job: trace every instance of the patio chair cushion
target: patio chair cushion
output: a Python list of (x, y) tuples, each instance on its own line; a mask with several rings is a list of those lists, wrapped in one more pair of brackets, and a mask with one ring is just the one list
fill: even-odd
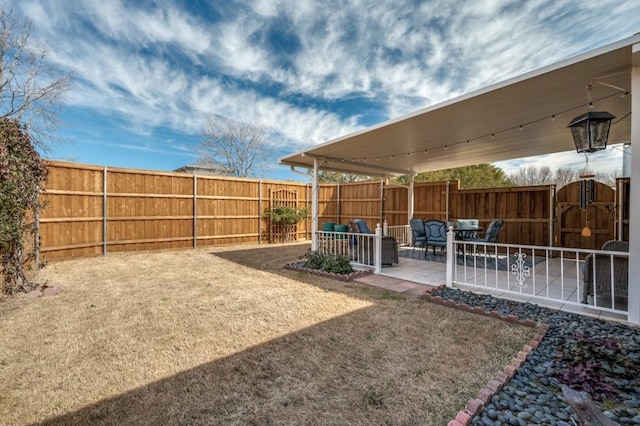
[(370, 229), (365, 221), (361, 219), (354, 219), (349, 221), (351, 225), (354, 230), (354, 232), (366, 234), (373, 234), (374, 232)]
[[(595, 282), (595, 291), (598, 301), (598, 306), (613, 307), (611, 301), (611, 255), (599, 254), (589, 254), (585, 259), (585, 263), (583, 269), (583, 298), (582, 303), (589, 303), (588, 296), (594, 296), (594, 280)], [(628, 257), (619, 257), (613, 256), (613, 282), (614, 296), (616, 303), (616, 308), (620, 308), (620, 303), (626, 309), (628, 294)], [(629, 243), (625, 241), (613, 240), (609, 240), (602, 245), (601, 250), (629, 252)], [(595, 264), (595, 277), (594, 274), (594, 262)]]

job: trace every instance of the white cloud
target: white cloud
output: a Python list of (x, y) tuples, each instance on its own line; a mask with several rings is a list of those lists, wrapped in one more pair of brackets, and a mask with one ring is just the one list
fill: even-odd
[[(372, 111), (393, 118), (552, 63), (572, 55), (627, 36), (640, 29), (629, 17), (640, 14), (638, 2), (605, 0), (592, 4), (576, 0), (494, 0), (451, 2), (446, 0), (419, 2), (329, 0), (320, 4), (312, 0), (248, 1), (209, 6), (220, 12), (215, 20), (209, 20), (210, 11), (195, 13), (176, 2), (165, 0), (144, 6), (120, 0), (46, 1), (12, 0), (8, 1), (34, 21), (38, 37), (50, 44), (57, 66), (74, 73), (73, 91), (68, 95), (68, 105), (128, 121), (130, 128), (140, 134), (153, 134), (156, 127), (164, 127), (195, 136), (203, 132), (207, 116), (212, 113), (265, 124), (279, 147), (320, 143), (358, 129), (357, 121)], [(373, 101), (340, 115), (331, 109), (334, 101), (354, 98)], [(287, 38), (280, 49), (270, 33)]]
[[(273, 97), (261, 96), (252, 89), (240, 89), (208, 76), (196, 77), (186, 69), (180, 68), (161, 58), (136, 55), (131, 50), (112, 43), (100, 43), (98, 37), (76, 39), (73, 44), (62, 45), (52, 58), (63, 68), (74, 72), (74, 91), (68, 96), (68, 105), (88, 110), (92, 109), (127, 119), (132, 123), (131, 129), (143, 134), (156, 126), (166, 126), (183, 132), (201, 134), (204, 129), (206, 118), (211, 113), (231, 116), (237, 119), (266, 124), (271, 132), (281, 134), (273, 143), (296, 143), (301, 144), (318, 143), (340, 134), (353, 131), (357, 128), (351, 120), (344, 121), (332, 113), (310, 109), (301, 109)], [(235, 25), (225, 25), (221, 31), (226, 35), (217, 43), (224, 45), (227, 53), (221, 56), (233, 57), (233, 62), (241, 73), (258, 72), (264, 66), (261, 52), (250, 49), (240, 34), (242, 29)], [(109, 34), (118, 34), (127, 39), (134, 39), (141, 34), (148, 35), (165, 22), (165, 16), (156, 14), (137, 18), (146, 22), (144, 31), (133, 31), (126, 29), (127, 25), (117, 22), (114, 17), (122, 12), (117, 5), (101, 10), (100, 27)]]

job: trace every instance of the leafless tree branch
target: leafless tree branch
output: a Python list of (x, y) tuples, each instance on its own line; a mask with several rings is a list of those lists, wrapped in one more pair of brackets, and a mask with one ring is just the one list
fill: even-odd
[(52, 131), (59, 125), (57, 113), (62, 97), (69, 87), (71, 74), (61, 74), (45, 61), (49, 53), (47, 49), (32, 42), (33, 28), (31, 22), (27, 19), (14, 15), (12, 11), (7, 11), (0, 6), (0, 118), (16, 119), (23, 125), (27, 126), (35, 144), (43, 149), (47, 149), (47, 141), (53, 141)]
[(211, 116), (203, 140), (199, 148), (199, 156), (201, 161), (211, 162), (224, 168), (229, 175), (239, 177), (254, 177), (266, 169), (269, 161), (273, 160), (275, 150), (267, 144), (265, 140), (266, 132), (264, 127), (248, 123), (235, 121), (227, 117)]

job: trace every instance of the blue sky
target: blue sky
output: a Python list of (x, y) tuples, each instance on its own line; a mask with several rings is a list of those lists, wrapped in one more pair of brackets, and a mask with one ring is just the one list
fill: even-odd
[[(636, 0), (532, 0), (334, 1), (284, 0), (228, 1), (10, 0), (4, 4), (33, 21), (36, 40), (46, 43), (51, 53), (49, 60), (63, 72), (73, 72), (73, 82), (60, 113), (63, 123), (57, 133), (65, 141), (53, 147), (46, 157), (89, 164), (170, 171), (197, 160), (196, 150), (211, 114), (262, 125), (268, 130), (268, 142), (284, 155), (498, 82), (630, 36), (640, 30), (640, 3)], [(499, 164), (509, 172), (520, 165), (583, 166), (585, 157), (572, 152)], [(592, 154), (589, 165), (598, 170), (621, 168), (621, 152), (618, 148)], [(302, 178), (275, 164), (264, 177), (298, 180)]]

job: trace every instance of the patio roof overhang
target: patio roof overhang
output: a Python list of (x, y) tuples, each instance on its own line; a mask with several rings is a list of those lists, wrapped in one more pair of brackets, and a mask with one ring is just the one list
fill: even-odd
[(565, 151), (575, 149), (571, 133), (567, 126), (571, 119), (588, 111), (587, 85), (592, 85), (593, 111), (607, 111), (616, 116), (610, 131), (609, 144), (631, 142), (631, 86), (632, 46), (640, 42), (640, 33), (626, 39), (564, 61), (492, 86), (327, 142), (280, 159), (281, 164), (312, 169), (317, 158), (320, 169), (374, 176), (396, 176)]

